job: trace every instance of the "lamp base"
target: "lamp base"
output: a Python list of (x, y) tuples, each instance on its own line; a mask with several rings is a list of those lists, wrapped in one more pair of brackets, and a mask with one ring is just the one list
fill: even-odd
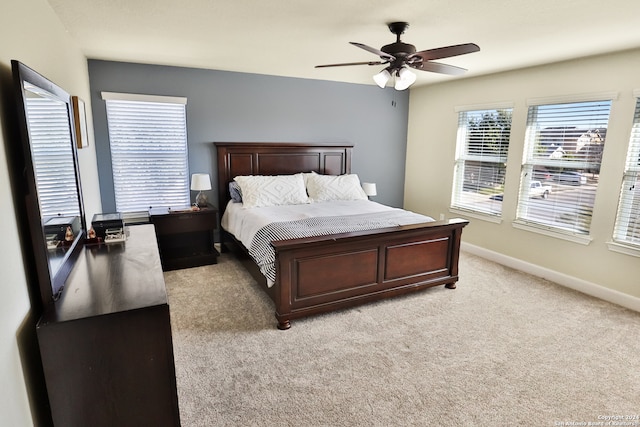
[(206, 195), (201, 191), (197, 194), (195, 201), (196, 206), (200, 207), (201, 208), (206, 207), (208, 204), (208, 200)]

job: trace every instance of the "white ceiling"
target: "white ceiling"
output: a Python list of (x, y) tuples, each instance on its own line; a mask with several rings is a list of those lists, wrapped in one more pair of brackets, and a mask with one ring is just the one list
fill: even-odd
[[(48, 0), (52, 8), (89, 58), (213, 69), (368, 84), (374, 84), (370, 77), (384, 67), (359, 66), (316, 69), (314, 65), (347, 62), (376, 61), (377, 56), (347, 43), (353, 41), (377, 48), (395, 41), (395, 36), (387, 29), (386, 22), (407, 21), (411, 25), (401, 40), (415, 45), (418, 50), (471, 42), (480, 45), (480, 52), (438, 61), (468, 69), (467, 77), (609, 52), (640, 47), (640, 0), (632, 0), (362, 0)], [(427, 72), (418, 72), (417, 86), (456, 78)]]

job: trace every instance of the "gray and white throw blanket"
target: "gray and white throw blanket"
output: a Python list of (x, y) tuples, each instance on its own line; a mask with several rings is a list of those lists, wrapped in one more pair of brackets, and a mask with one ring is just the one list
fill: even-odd
[(259, 267), (261, 272), (267, 279), (270, 287), (276, 281), (275, 254), (275, 249), (269, 244), (273, 241), (335, 234), (421, 223), (433, 221), (432, 218), (400, 209), (389, 211), (345, 216), (323, 217), (314, 217), (301, 220), (272, 223), (258, 230), (251, 243), (249, 253)]

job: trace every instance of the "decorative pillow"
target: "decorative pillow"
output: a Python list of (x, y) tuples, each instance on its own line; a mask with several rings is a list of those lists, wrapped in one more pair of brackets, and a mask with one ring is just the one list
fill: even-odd
[(229, 182), (229, 190), (230, 196), (233, 201), (237, 203), (241, 203), (242, 201), (242, 194), (241, 189), (238, 183), (234, 181)]
[(249, 208), (267, 206), (304, 204), (310, 202), (307, 195), (302, 174), (296, 174), (294, 175), (260, 176), (237, 176), (234, 179), (240, 186), (244, 208)]
[(361, 186), (359, 178), (356, 174), (348, 174), (336, 176), (330, 175), (311, 174), (306, 177), (307, 189), (309, 196), (314, 202), (334, 200), (367, 200), (368, 198)]
[(314, 175), (318, 175), (318, 173), (314, 171), (310, 171), (312, 172), (306, 172), (302, 173), (305, 186), (306, 189), (307, 187), (308, 178)]

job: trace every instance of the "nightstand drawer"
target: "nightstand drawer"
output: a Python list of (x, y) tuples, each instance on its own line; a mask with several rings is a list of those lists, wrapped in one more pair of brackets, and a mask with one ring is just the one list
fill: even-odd
[(212, 210), (189, 213), (169, 213), (165, 215), (155, 215), (151, 216), (151, 222), (156, 226), (156, 235), (176, 234), (195, 231), (214, 230), (217, 228), (217, 211)]

